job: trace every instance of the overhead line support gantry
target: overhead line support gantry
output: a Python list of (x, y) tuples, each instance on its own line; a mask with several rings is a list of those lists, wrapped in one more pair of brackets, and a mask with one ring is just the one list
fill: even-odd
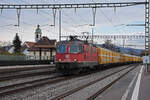
[(119, 2), (121, 3), (89, 3), (73, 4), (0, 4), (0, 9), (58, 9), (62, 8), (60, 9), (65, 8), (99, 8), (114, 7), (112, 8), (117, 7), (124, 7), (138, 5), (146, 4), (148, 2), (121, 2), (123, 3)]
[[(20, 10), (21, 9), (38, 9), (36, 10), (41, 9), (59, 9), (59, 15), (60, 13), (59, 17), (59, 21), (61, 21), (61, 11), (60, 9), (69, 9), (74, 8), (76, 10), (78, 8), (93, 8), (91, 9), (95, 8), (112, 8), (116, 9), (118, 7), (124, 7), (140, 5), (145, 5), (145, 51), (146, 51), (150, 50), (150, 41), (149, 24), (149, 0), (145, 0), (145, 2), (125, 2), (109, 3), (89, 3), (73, 4), (0, 4), (1, 14), (3, 9), (17, 9), (18, 22), (18, 26), (19, 26)], [(94, 14), (93, 17), (93, 25), (95, 25), (95, 21), (96, 9), (95, 9), (93, 13)], [(59, 32), (60, 37), (59, 35), (60, 40), (59, 38), (60, 41), (61, 39), (61, 22), (59, 22), (60, 25), (59, 26), (60, 31)], [(54, 13), (54, 17), (55, 19), (55, 15)], [(55, 22), (54, 23), (55, 25)]]

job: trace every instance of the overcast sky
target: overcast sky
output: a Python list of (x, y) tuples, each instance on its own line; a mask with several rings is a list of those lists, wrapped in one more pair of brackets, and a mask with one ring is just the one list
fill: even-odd
[[(19, 34), (22, 39), (22, 41), (34, 41), (35, 34), (34, 34), (37, 24), (39, 24), (40, 25), (42, 30), (43, 36), (47, 36), (51, 39), (58, 39), (58, 12), (57, 10), (56, 19), (56, 26), (54, 27), (48, 25), (54, 24), (53, 23), (53, 14), (51, 9), (47, 10), (39, 10), (39, 11), (38, 15), (36, 10), (21, 10), (21, 19), (20, 27), (12, 26), (16, 24), (17, 24), (17, 19), (16, 10), (3, 10), (3, 12), (0, 16), (0, 40), (3, 41), (12, 41), (16, 33), (20, 33)], [(144, 5), (139, 5), (137, 6), (121, 8), (117, 8), (115, 12), (113, 8), (99, 8), (97, 9), (96, 18), (96, 25), (92, 28), (94, 28), (94, 34), (131, 34), (139, 34), (144, 33), (144, 27), (134, 27), (124, 26), (127, 24), (143, 24), (144, 22)], [(65, 35), (77, 35), (77, 34), (81, 35), (81, 32), (86, 32), (90, 31), (91, 32), (92, 27), (88, 25), (93, 23), (92, 16), (92, 9), (77, 9), (75, 13), (75, 9), (63, 9), (62, 12), (62, 34)], [(52, 4), (61, 3), (83, 3), (102, 2), (125, 2), (130, 1), (128, 2), (139, 1), (146, 1), (144, 0), (0, 0), (0, 3), (7, 4), (27, 4), (48, 3)], [(135, 40), (137, 41), (126, 40), (127, 45), (128, 44), (144, 44), (144, 40)], [(121, 40), (117, 41), (113, 42), (119, 45), (123, 44), (122, 43)], [(102, 44), (102, 40), (94, 40), (97, 42)]]

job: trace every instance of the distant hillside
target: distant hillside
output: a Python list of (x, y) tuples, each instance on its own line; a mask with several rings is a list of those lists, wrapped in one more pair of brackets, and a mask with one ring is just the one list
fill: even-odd
[[(141, 52), (145, 51), (142, 49), (138, 49), (130, 48), (126, 48), (118, 46), (115, 46), (115, 48), (119, 48), (121, 53), (124, 53), (134, 55), (140, 56)], [(102, 44), (98, 44), (97, 46), (103, 47)]]
[(142, 49), (140, 49), (128, 48), (119, 47), (121, 52), (124, 53), (135, 55), (140, 56), (141, 54), (141, 52), (145, 51)]

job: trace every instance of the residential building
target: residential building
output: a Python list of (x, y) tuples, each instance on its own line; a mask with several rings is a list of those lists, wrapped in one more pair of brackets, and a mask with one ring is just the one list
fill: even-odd
[(25, 41), (27, 42), (24, 42), (23, 46), (22, 44), (22, 53), (28, 56), (29, 54), (29, 53), (28, 49), (32, 47), (35, 43), (36, 42)]
[(56, 54), (56, 40), (49, 40), (49, 38), (45, 36), (43, 36), (40, 40), (35, 43), (32, 47), (28, 49), (29, 55), (31, 57), (33, 58), (31, 59), (54, 59), (54, 58)]

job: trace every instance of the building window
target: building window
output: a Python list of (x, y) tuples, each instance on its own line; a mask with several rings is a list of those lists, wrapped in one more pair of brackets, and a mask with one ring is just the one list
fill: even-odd
[(62, 45), (58, 45), (57, 49), (57, 53), (66, 53), (66, 45), (64, 44), (60, 44)]
[(77, 44), (70, 44), (69, 51), (71, 53), (78, 53), (82, 52), (82, 46)]
[(46, 56), (46, 51), (44, 51), (44, 55)]
[(36, 38), (38, 38), (38, 34), (37, 33)]
[(34, 50), (34, 55), (35, 57), (36, 53)]

